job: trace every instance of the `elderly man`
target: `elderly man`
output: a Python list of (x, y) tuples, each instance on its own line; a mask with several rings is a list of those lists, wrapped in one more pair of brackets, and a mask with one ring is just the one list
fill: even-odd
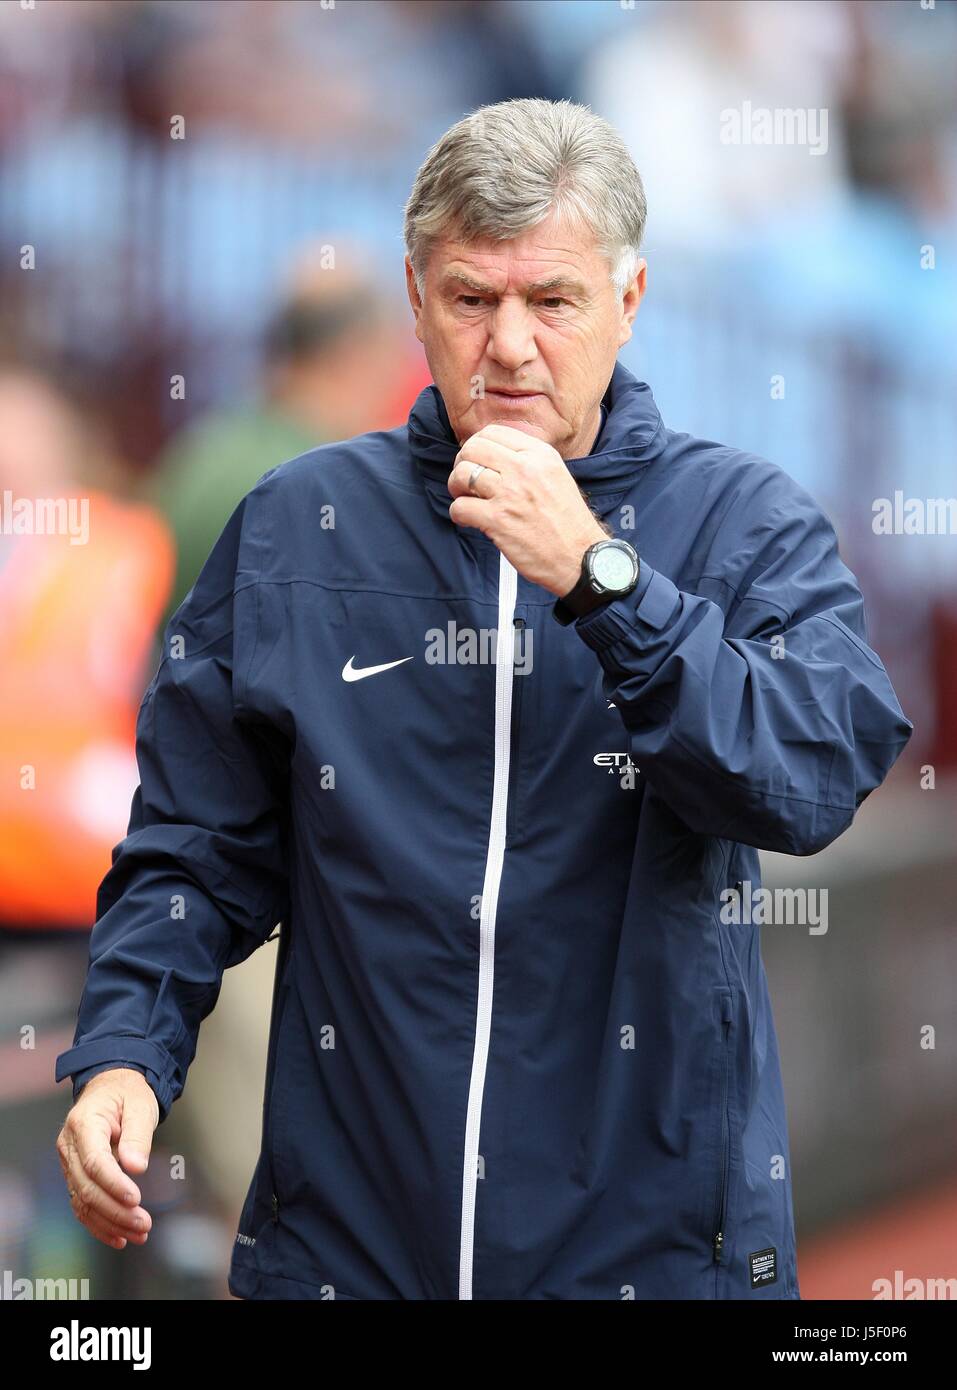
[(624, 145), (607, 123), (575, 104), (522, 99), (481, 109), (447, 131), (422, 164), (406, 210), (408, 294), (433, 376), (403, 428), (324, 446), (269, 471), (239, 504), (166, 633), (166, 652), (141, 704), (137, 746), (141, 778), (128, 829), (101, 887), (75, 1046), (58, 1058), (57, 1078), (73, 1075), (75, 1102), (57, 1144), (79, 1218), (107, 1244), (141, 1243), (150, 1224), (131, 1174), (143, 1172), (154, 1127), (178, 1097), (225, 969), (245, 959), (281, 924), (260, 1154), (236, 1235), (228, 1288), (245, 1299), (798, 1299), (790, 1166), (778, 1054), (756, 920), (723, 910), (743, 882), (759, 882), (758, 848), (811, 855), (839, 835), (894, 762), (912, 730), (867, 639), (860, 593), (815, 502), (774, 464), (667, 429), (647, 388), (616, 363), (645, 290), (643, 185)]

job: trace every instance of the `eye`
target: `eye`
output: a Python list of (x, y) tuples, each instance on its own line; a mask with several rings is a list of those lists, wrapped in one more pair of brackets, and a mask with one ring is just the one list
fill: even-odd
[(477, 307), (482, 303), (481, 297), (477, 295), (459, 295), (458, 302), (468, 308)]
[(565, 298), (554, 296), (540, 299), (539, 303), (544, 307), (548, 309), (557, 308), (569, 302)]

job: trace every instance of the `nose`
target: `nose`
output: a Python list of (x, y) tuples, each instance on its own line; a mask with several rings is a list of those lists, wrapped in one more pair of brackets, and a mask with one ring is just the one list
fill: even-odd
[(517, 298), (504, 297), (497, 305), (492, 315), (487, 350), (488, 356), (508, 372), (514, 372), (539, 355), (535, 341), (535, 320), (527, 306)]

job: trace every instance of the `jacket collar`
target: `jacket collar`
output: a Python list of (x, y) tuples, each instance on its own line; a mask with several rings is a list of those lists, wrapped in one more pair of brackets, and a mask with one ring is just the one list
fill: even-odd
[[(659, 454), (664, 447), (667, 432), (649, 387), (617, 362), (602, 401), (608, 414), (592, 452), (584, 458), (566, 460), (566, 465), (579, 485), (593, 487), (620, 484)], [(427, 477), (445, 483), (460, 446), (452, 430), (444, 403), (436, 385), (432, 383), (420, 393), (408, 417), (408, 436), (412, 454), (421, 472)]]

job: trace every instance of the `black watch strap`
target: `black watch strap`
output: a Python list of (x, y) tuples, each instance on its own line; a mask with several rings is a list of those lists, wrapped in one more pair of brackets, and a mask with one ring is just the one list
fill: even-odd
[[(630, 592), (637, 584), (640, 562), (637, 552), (633, 546), (620, 538), (610, 537), (608, 541), (598, 542), (586, 549), (582, 559), (581, 573), (577, 582), (567, 594), (557, 599), (553, 606), (553, 615), (560, 624), (567, 625), (609, 602)], [(635, 573), (631, 583), (625, 589), (612, 589), (596, 588), (590, 573), (589, 561), (594, 550), (610, 543), (627, 548), (635, 561)]]
[(587, 576), (582, 575), (569, 593), (555, 601), (553, 608), (554, 615), (562, 625), (568, 625), (578, 618), (586, 615), (610, 600), (613, 595), (596, 593)]

